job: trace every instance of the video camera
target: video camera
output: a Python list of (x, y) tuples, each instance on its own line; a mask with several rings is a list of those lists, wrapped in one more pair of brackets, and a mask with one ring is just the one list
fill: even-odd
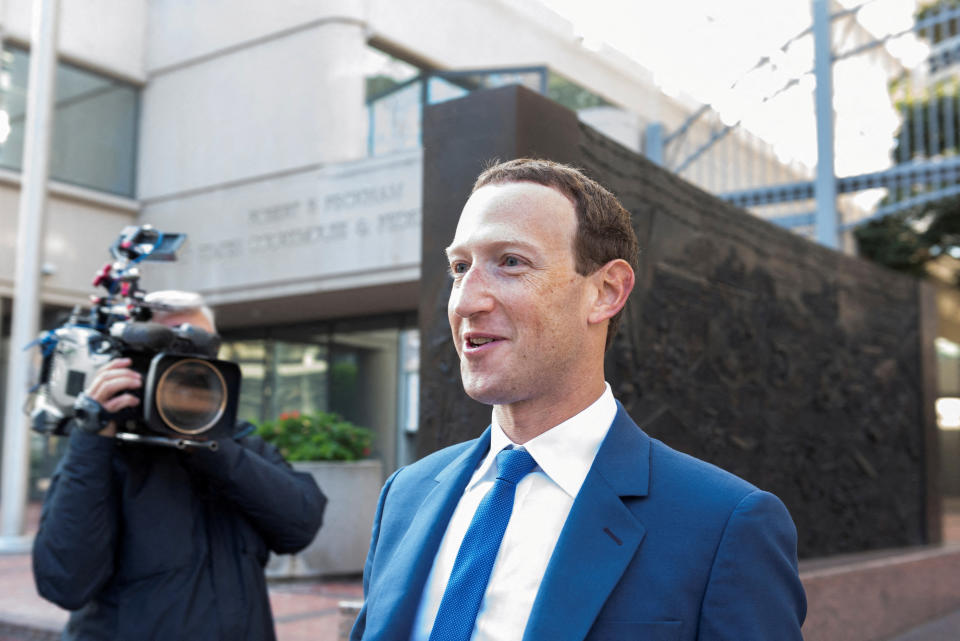
[(142, 261), (175, 261), (177, 251), (187, 237), (183, 234), (165, 234), (148, 225), (125, 227), (109, 250), (115, 261), (106, 263), (92, 283), (106, 290), (106, 295), (91, 297), (91, 308), (85, 313), (76, 306), (66, 324), (43, 334), (34, 342), (41, 347), (42, 358), (39, 375), (26, 409), (33, 429), (43, 434), (66, 435), (75, 412), (74, 403), (99, 368), (114, 358), (131, 358), (131, 368), (143, 375), (143, 388), (132, 392), (141, 397), (141, 404), (110, 416), (118, 424), (118, 440), (181, 448), (200, 447), (216, 450), (216, 440), (230, 435), (235, 422), (241, 375), (237, 364), (215, 359), (220, 342), (217, 336), (190, 325), (171, 327), (150, 321), (155, 311), (171, 311), (168, 302), (152, 300), (139, 286), (140, 272), (136, 265)]

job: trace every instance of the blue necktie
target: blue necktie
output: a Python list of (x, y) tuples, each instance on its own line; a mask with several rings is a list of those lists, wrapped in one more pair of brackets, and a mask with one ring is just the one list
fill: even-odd
[(498, 476), (493, 486), (481, 501), (461, 544), (428, 641), (468, 641), (471, 637), (477, 615), (501, 542), (512, 512), (516, 484), (535, 467), (536, 463), (529, 453), (522, 449), (504, 449), (496, 457)]

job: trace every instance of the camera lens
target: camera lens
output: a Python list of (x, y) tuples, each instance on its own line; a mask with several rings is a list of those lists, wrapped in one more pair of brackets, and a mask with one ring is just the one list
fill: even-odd
[(222, 374), (212, 363), (200, 359), (188, 358), (176, 362), (167, 369), (160, 378), (156, 391), (156, 399), (157, 409), (162, 419), (172, 429), (183, 434), (196, 434), (201, 433), (213, 427), (224, 413), (227, 399), (227, 386)]

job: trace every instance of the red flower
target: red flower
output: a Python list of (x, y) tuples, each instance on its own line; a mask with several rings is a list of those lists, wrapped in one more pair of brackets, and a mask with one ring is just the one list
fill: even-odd
[(290, 417), (295, 419), (300, 417), (300, 412), (297, 410), (293, 410), (289, 415)]
[(283, 412), (279, 415), (279, 419), (281, 420), (285, 420), (290, 417), (289, 413), (287, 412)]

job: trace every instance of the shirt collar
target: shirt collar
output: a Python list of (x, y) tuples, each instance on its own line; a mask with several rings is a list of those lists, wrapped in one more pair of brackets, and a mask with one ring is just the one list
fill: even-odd
[[(546, 431), (523, 445), (539, 466), (533, 470), (543, 472), (572, 498), (576, 497), (618, 409), (610, 387), (606, 382), (604, 391), (596, 401), (576, 415)], [(483, 480), (492, 479), (495, 475), (494, 463), (496, 454), (506, 447), (514, 446), (494, 417), (491, 426), (491, 441), (490, 450), (473, 476), (468, 489)]]

